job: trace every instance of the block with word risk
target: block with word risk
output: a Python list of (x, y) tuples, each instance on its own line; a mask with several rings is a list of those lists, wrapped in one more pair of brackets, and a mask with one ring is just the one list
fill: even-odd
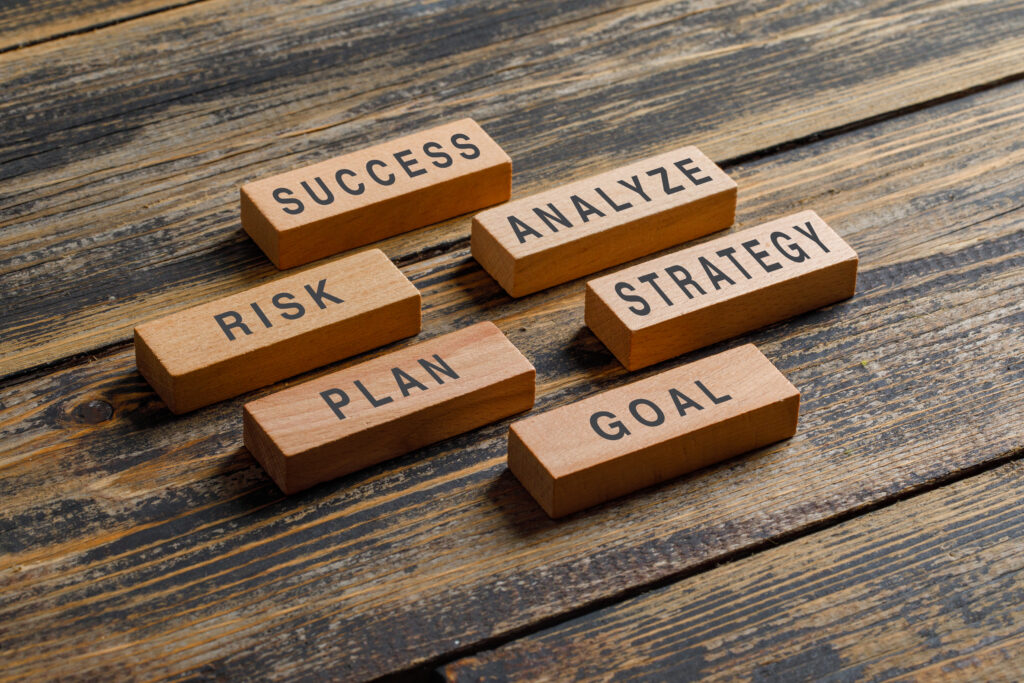
[(813, 211), (806, 211), (688, 248), (590, 281), (586, 290), (585, 321), (593, 332), (629, 370), (637, 369), (807, 311), (851, 297), (855, 293), (858, 257), (854, 250)]
[(289, 172), (249, 183), (241, 187), (241, 225), (278, 268), (288, 268), (504, 201), (511, 196), (511, 159), (472, 119), (463, 119)]
[(732, 225), (736, 204), (736, 183), (695, 147), (685, 147), (610, 171), (504, 204), (474, 216), (470, 245), (474, 258), (512, 296), (519, 297), (658, 251)]
[(397, 351), (290, 388), (247, 404), (244, 409), (244, 439), (246, 446), (285, 493), (292, 493), (531, 408), (535, 397), (535, 369), (497, 327), (487, 321)]
[(183, 413), (289, 377), (419, 332), (421, 299), (418, 290), (380, 250), (368, 250), (140, 325), (135, 328), (135, 349), (138, 369), (174, 413)]
[(509, 433), (507, 466), (551, 517), (560, 517), (792, 436), (796, 432), (800, 393), (754, 345), (745, 345), (513, 423)]

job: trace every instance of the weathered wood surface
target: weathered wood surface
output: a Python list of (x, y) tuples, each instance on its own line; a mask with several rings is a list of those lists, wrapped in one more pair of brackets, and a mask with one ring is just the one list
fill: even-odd
[(202, 0), (99, 0), (76, 0), (72, 3), (65, 0), (8, 0), (0, 5), (0, 52), (99, 28), (119, 22)]
[[(8, 133), (0, 142), (0, 276), (5, 295), (0, 310), (0, 375), (126, 341), (133, 323), (253, 284), (274, 270), (238, 227), (237, 188), (241, 183), (464, 115), (474, 116), (515, 159), (515, 197), (684, 144), (696, 144), (718, 162), (950, 95), (1018, 73), (1024, 51), (1024, 4), (999, 0), (968, 4), (953, 0), (914, 4), (891, 0), (833, 3), (648, 2), (470, 3), (358, 2), (291, 4), (260, 0), (242, 10), (231, 0), (208, 1), (0, 55), (0, 116)], [(461, 247), (469, 232), (468, 216), (380, 244), (389, 256), (407, 261), (449, 246)]]
[(1024, 491), (1024, 465), (1020, 461), (932, 491), (812, 535), (732, 563), (445, 667), (443, 674), (451, 681), (554, 681), (603, 679), (611, 670), (622, 680), (891, 680), (1020, 680), (1024, 623), (1024, 517), (1019, 510)]
[[(1024, 444), (1024, 343), (1019, 332), (1024, 316), (1024, 200), (1024, 84), (1018, 82), (730, 169), (740, 188), (740, 227), (809, 207), (818, 210), (861, 255), (860, 293), (850, 301), (747, 336), (804, 392), (799, 434), (787, 443), (566, 519), (551, 523), (504, 466), (504, 422), (285, 499), (241, 446), (240, 398), (179, 418), (171, 417), (134, 371), (130, 351), (119, 348), (90, 362), (26, 376), (4, 388), (0, 448), (4, 590), (0, 596), (0, 643), (10, 675), (170, 674), (363, 677), (458, 656), (561, 615), (712, 564), (723, 555), (755, 547), (865, 506), (1009, 457)], [(564, 404), (594, 390), (634, 380), (583, 326), (582, 285), (575, 282), (514, 302), (471, 260), (465, 240), (449, 251), (408, 260), (402, 268), (424, 293), (424, 327), (438, 333), (492, 317), (538, 368), (538, 410)]]

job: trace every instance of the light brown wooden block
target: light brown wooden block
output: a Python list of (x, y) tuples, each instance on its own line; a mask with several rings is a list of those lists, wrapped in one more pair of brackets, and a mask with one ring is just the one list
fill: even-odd
[(535, 397), (535, 369), (493, 323), (485, 322), (425, 341), (248, 403), (244, 409), (244, 440), (247, 447), (284, 492), (292, 493), (508, 416), (531, 408)]
[(421, 320), (419, 291), (380, 250), (368, 250), (137, 326), (135, 330), (136, 361), (139, 370), (174, 413), (184, 413), (419, 332)]
[(472, 119), (463, 119), (296, 170), (246, 184), (241, 187), (241, 220), (245, 230), (278, 268), (288, 268), (508, 200), (511, 193), (511, 159)]
[(796, 432), (800, 393), (755, 346), (748, 344), (517, 422), (509, 428), (508, 467), (550, 516), (557, 518), (791, 436)]
[(814, 211), (805, 211), (640, 264), (588, 282), (584, 312), (587, 325), (628, 369), (637, 369), (854, 295), (859, 257)]
[(474, 257), (511, 296), (518, 297), (592, 273), (730, 226), (734, 218), (736, 203), (736, 183), (695, 147), (685, 147), (629, 165), (517, 200), (475, 215), (472, 226), (471, 249)]

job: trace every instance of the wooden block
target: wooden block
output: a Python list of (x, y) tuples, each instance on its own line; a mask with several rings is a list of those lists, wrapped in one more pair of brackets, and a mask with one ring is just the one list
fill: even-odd
[(296, 170), (246, 184), (240, 188), (242, 226), (278, 268), (288, 268), (508, 200), (511, 192), (511, 159), (472, 119), (463, 119)]
[(517, 200), (475, 215), (472, 226), (471, 249), (474, 257), (511, 296), (518, 297), (610, 267), (730, 226), (734, 218), (736, 203), (736, 183), (695, 147), (685, 147), (627, 166)]
[(508, 467), (550, 516), (557, 518), (792, 436), (796, 432), (800, 393), (755, 346), (748, 344), (517, 422), (509, 428)]
[(247, 447), (285, 493), (292, 493), (531, 408), (535, 397), (535, 369), (493, 323), (484, 322), (422, 342), (248, 403), (244, 409), (244, 440)]
[(421, 323), (419, 291), (380, 250), (368, 250), (137, 326), (135, 330), (136, 361), (139, 370), (173, 412), (182, 413), (219, 401), (419, 332)]
[(585, 322), (627, 369), (634, 370), (852, 296), (855, 292), (858, 256), (814, 211), (805, 211), (640, 264), (588, 282), (585, 305)]

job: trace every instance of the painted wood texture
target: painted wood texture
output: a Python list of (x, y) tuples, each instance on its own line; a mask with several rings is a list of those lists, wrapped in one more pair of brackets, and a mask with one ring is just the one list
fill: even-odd
[(814, 212), (810, 210), (748, 228), (690, 247), (587, 282), (584, 316), (589, 329), (604, 343), (627, 369), (635, 370), (855, 295), (858, 255)]
[(421, 325), (421, 298), (417, 289), (381, 251), (375, 249), (333, 260), (241, 292), (138, 325), (135, 329), (135, 354), (138, 369), (174, 413), (183, 413), (419, 333)]
[(736, 207), (736, 183), (697, 148), (691, 146), (665, 152), (654, 157), (634, 161), (608, 172), (532, 194), (474, 215), (471, 232), (471, 250), (475, 259), (513, 296), (523, 296), (732, 226)]
[(445, 667), (444, 677), (451, 681), (543, 681), (604, 679), (610, 670), (623, 679), (799, 681), (830, 680), (1010, 681), (1019, 679), (1024, 611), (1024, 524), (1019, 502), (1024, 494), (1024, 467), (1020, 461), (921, 495), (776, 548), (734, 562)]
[[(461, 116), (473, 116), (516, 161), (516, 197), (615, 167), (623, 159), (694, 143), (715, 160), (729, 160), (962, 92), (1018, 73), (1024, 48), (1024, 16), (1018, 3), (993, 0), (965, 5), (953, 0), (912, 4), (883, 0), (849, 3), (697, 2), (422, 3), (418, 2), (248, 3), (244, 13), (231, 0), (211, 0), (102, 29), (102, 36), (81, 34), (0, 55), (0, 116), (11, 133), (0, 138), (0, 273), (6, 294), (0, 312), (0, 375), (126, 342), (134, 321), (216, 298), (276, 274), (238, 225), (238, 185)], [(464, 218), (379, 244), (401, 264), (466, 243), (470, 221)]]
[(241, 222), (244, 229), (278, 268), (289, 268), (509, 200), (511, 191), (512, 161), (473, 119), (462, 119), (287, 172), (245, 184), (240, 189)]
[(793, 436), (797, 428), (800, 393), (754, 345), (746, 344), (702, 359), (664, 370), (654, 375), (512, 423), (508, 437), (508, 467), (550, 517), (555, 519)]
[[(729, 166), (741, 189), (738, 225), (753, 225), (813, 205), (861, 255), (860, 291), (854, 299), (745, 336), (764, 350), (803, 393), (800, 433), (789, 442), (558, 522), (551, 522), (504, 468), (506, 420), (286, 499), (242, 447), (238, 399), (174, 419), (134, 371), (131, 350), (118, 347), (94, 359), (22, 376), (4, 386), (0, 462), (3, 466), (1, 643), (10, 675), (191, 675), (360, 678), (450, 660), (574, 613), (715, 564), (721, 557), (762, 547), (870, 505), (1015, 457), (1024, 442), (1022, 318), (1024, 145), (1024, 84), (1012, 83), (815, 142)], [(538, 368), (538, 409), (549, 409), (646, 375), (626, 372), (583, 326), (583, 291), (577, 282), (513, 301), (472, 260), (464, 240), (402, 260), (402, 268), (424, 295), (424, 325), (437, 334), (491, 318)], [(972, 13), (949, 25), (944, 40), (959, 34)], [(549, 120), (534, 111), (540, 130)]]
[(532, 408), (535, 397), (535, 369), (493, 323), (483, 322), (422, 342), (275, 393), (244, 405), (244, 444), (284, 492), (292, 493)]

